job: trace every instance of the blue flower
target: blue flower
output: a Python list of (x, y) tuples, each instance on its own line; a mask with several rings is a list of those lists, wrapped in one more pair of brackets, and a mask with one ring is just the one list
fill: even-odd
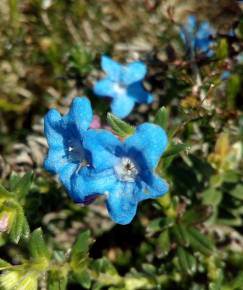
[(89, 154), (83, 145), (83, 141), (92, 120), (92, 109), (89, 100), (84, 97), (76, 97), (73, 101), (70, 110), (67, 115), (62, 117), (58, 111), (52, 108), (46, 115), (44, 119), (44, 130), (48, 143), (49, 148), (47, 157), (44, 162), (44, 166), (47, 171), (59, 175), (60, 180), (74, 200), (78, 202), (86, 202), (86, 197), (84, 192), (82, 200), (78, 197), (73, 189), (73, 178), (78, 172), (80, 176), (88, 174), (90, 169), (87, 165), (89, 164)]
[(102, 130), (98, 131), (92, 130), (88, 131), (83, 141), (85, 148), (89, 148), (93, 170), (84, 175), (81, 171), (77, 174), (73, 176), (73, 183), (76, 186), (75, 191), (77, 196), (82, 200), (85, 191), (86, 198), (95, 194), (105, 194), (107, 207), (109, 213), (112, 219), (117, 223), (122, 224), (126, 224), (130, 223), (136, 213), (139, 202), (146, 199), (160, 197), (168, 191), (168, 185), (163, 179), (156, 175), (155, 170), (161, 156), (167, 145), (167, 137), (163, 129), (156, 125), (148, 123), (145, 123), (137, 127), (135, 134), (129, 137), (125, 141), (121, 141), (109, 131)]
[(93, 89), (95, 94), (101, 97), (108, 97), (112, 98), (111, 109), (112, 109), (112, 113), (121, 118), (126, 117), (132, 110), (136, 102), (137, 103), (151, 103), (153, 99), (153, 96), (144, 90), (142, 83), (147, 71), (145, 64), (141, 62), (134, 62), (129, 64), (125, 66), (118, 63), (114, 61), (110, 58), (106, 56), (102, 56), (101, 63), (102, 68), (107, 75), (105, 78), (99, 81), (95, 84)]
[(207, 21), (203, 21), (198, 27), (196, 18), (194, 15), (190, 15), (188, 18), (187, 24), (181, 27), (180, 35), (188, 50), (190, 51), (202, 53), (206, 53), (209, 57), (213, 55), (213, 51), (210, 49), (213, 42), (212, 37), (214, 33), (214, 31)]

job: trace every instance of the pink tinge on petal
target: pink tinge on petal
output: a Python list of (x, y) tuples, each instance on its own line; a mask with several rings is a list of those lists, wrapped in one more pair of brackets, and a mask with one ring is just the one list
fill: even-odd
[(93, 119), (90, 125), (90, 128), (94, 129), (98, 129), (101, 128), (101, 121), (99, 116), (98, 115), (94, 115)]
[(8, 224), (9, 218), (7, 214), (6, 214), (2, 216), (0, 220), (0, 232), (6, 232), (8, 228)]

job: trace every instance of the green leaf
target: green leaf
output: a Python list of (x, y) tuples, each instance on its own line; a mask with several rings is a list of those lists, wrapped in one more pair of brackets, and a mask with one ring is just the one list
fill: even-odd
[(67, 271), (60, 269), (59, 271), (57, 270), (52, 270), (48, 272), (48, 290), (66, 290), (68, 279), (67, 275), (68, 275)]
[(189, 241), (193, 249), (202, 253), (205, 255), (211, 255), (214, 250), (214, 246), (211, 240), (207, 237), (201, 233), (196, 229), (192, 227), (188, 227), (187, 229)]
[(7, 190), (0, 184), (0, 197), (10, 197), (11, 196), (12, 197), (13, 196), (12, 193)]
[[(211, 282), (209, 285), (209, 290), (221, 290), (223, 285), (223, 274), (221, 270), (218, 277), (216, 280), (216, 281)], [(235, 287), (233, 288), (231, 289), (238, 289)], [(242, 284), (241, 285), (242, 287)]]
[(228, 80), (226, 89), (227, 103), (227, 108), (232, 110), (233, 109), (235, 108), (236, 98), (240, 90), (241, 86), (241, 79), (239, 75), (235, 74), (232, 74)]
[(27, 239), (28, 238), (30, 234), (30, 230), (28, 222), (25, 216), (23, 216), (23, 221), (22, 230), (22, 234), (23, 238)]
[(177, 155), (186, 150), (188, 150), (191, 148), (186, 144), (178, 143), (180, 144), (173, 144), (169, 145), (168, 149), (165, 152), (162, 157), (164, 159), (172, 156)]
[(19, 180), (15, 186), (15, 190), (14, 190), (17, 196), (18, 200), (22, 200), (27, 194), (29, 192), (32, 181), (33, 174), (29, 172), (30, 173), (27, 173)]
[(222, 192), (214, 188), (210, 188), (208, 189), (202, 193), (202, 200), (204, 204), (209, 205), (216, 206), (221, 203), (222, 197)]
[(15, 191), (16, 187), (19, 182), (21, 178), (21, 176), (16, 174), (17, 173), (13, 172), (10, 177), (10, 181), (9, 179), (10, 185), (10, 189), (11, 191)]
[(233, 190), (229, 192), (230, 195), (240, 200), (243, 200), (243, 186), (242, 184), (238, 184)]
[(175, 238), (177, 243), (181, 245), (188, 246), (189, 244), (189, 236), (187, 232), (187, 230), (185, 226), (181, 224), (176, 224), (171, 230)]
[(38, 228), (32, 232), (29, 243), (29, 249), (32, 257), (37, 261), (44, 257), (45, 260), (49, 260), (50, 258), (50, 253), (46, 244), (43, 237), (43, 233), (41, 228)]
[(82, 270), (82, 269), (85, 265), (86, 264), (89, 253), (89, 247), (91, 243), (91, 235), (89, 230), (87, 230), (79, 234), (78, 238), (74, 245), (72, 249), (71, 256), (71, 261), (70, 263), (73, 270), (74, 271)]
[(106, 273), (114, 276), (118, 274), (116, 269), (113, 265), (106, 257), (102, 257), (102, 258), (95, 260), (92, 265), (92, 269), (94, 269), (98, 274), (101, 273)]
[(241, 174), (238, 172), (234, 170), (228, 170), (224, 172), (223, 177), (223, 181), (229, 183), (234, 183), (238, 182), (241, 177)]
[(182, 271), (188, 273), (186, 274), (192, 275), (196, 270), (196, 259), (189, 253), (181, 247), (178, 247), (177, 252), (178, 257), (179, 261), (179, 265), (180, 265)]
[(158, 218), (151, 221), (148, 225), (146, 229), (148, 233), (149, 234), (153, 234), (157, 232), (160, 232), (167, 228), (172, 226), (174, 223), (174, 219), (173, 219), (169, 217), (165, 217), (161, 218)]
[(157, 124), (161, 127), (166, 130), (168, 126), (169, 115), (169, 111), (164, 107), (161, 107), (158, 112), (157, 112), (155, 116), (154, 123)]
[(171, 247), (171, 243), (170, 239), (169, 230), (167, 229), (163, 231), (159, 236), (157, 240), (158, 246), (159, 244), (160, 253), (162, 256), (166, 256), (169, 252)]
[(88, 271), (83, 271), (79, 273), (75, 273), (74, 276), (75, 280), (77, 280), (77, 281), (82, 287), (86, 289), (90, 289), (91, 283), (91, 279), (90, 275)]
[(0, 258), (0, 270), (3, 270), (9, 267), (11, 267), (11, 264)]
[(9, 237), (11, 241), (17, 244), (19, 241), (23, 233), (23, 229), (25, 221), (25, 218), (23, 210), (20, 206), (16, 206), (15, 211), (15, 216), (12, 224), (10, 233)]
[(212, 207), (210, 207), (206, 205), (203, 205), (199, 206), (195, 206), (194, 208), (187, 210), (181, 220), (185, 225), (196, 225), (202, 223), (208, 219), (211, 216), (212, 212)]
[(226, 39), (227, 38), (223, 38), (219, 40), (217, 44), (216, 53), (217, 58), (220, 59), (226, 58), (228, 55), (228, 43)]
[(107, 116), (107, 120), (113, 131), (119, 136), (123, 138), (125, 138), (135, 133), (135, 128), (122, 120), (113, 115), (114, 114), (108, 113)]

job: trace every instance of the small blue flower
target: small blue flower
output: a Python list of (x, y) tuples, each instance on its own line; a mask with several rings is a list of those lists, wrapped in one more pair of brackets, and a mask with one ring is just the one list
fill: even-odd
[(162, 179), (156, 175), (155, 170), (161, 156), (167, 145), (167, 136), (163, 129), (156, 125), (148, 123), (145, 123), (137, 127), (135, 134), (129, 137), (123, 142), (122, 142), (110, 132), (103, 130), (98, 131), (92, 130), (88, 131), (83, 142), (86, 149), (89, 148), (93, 170), (86, 174), (79, 173), (74, 176), (73, 183), (76, 186), (75, 191), (77, 196), (82, 200), (85, 191), (86, 198), (95, 194), (105, 194), (107, 198), (106, 201), (108, 211), (112, 219), (117, 223), (122, 224), (126, 224), (130, 223), (136, 213), (139, 202), (146, 199), (160, 197), (168, 191), (168, 184)]
[(127, 65), (122, 65), (114, 61), (110, 58), (106, 56), (102, 56), (101, 63), (102, 68), (108, 76), (99, 81), (95, 84), (93, 89), (95, 94), (101, 97), (108, 97), (112, 98), (111, 109), (112, 109), (112, 113), (121, 118), (125, 118), (132, 110), (136, 102), (137, 103), (151, 103), (153, 100), (153, 96), (144, 90), (142, 83), (147, 71), (145, 64), (141, 62), (134, 62)]
[(183, 41), (187, 47), (189, 51), (192, 51), (207, 54), (209, 57), (213, 55), (213, 51), (210, 49), (213, 42), (212, 37), (214, 33), (214, 31), (207, 21), (203, 21), (198, 27), (196, 18), (194, 15), (190, 15), (188, 18), (187, 24), (181, 27), (180, 35)]
[(86, 197), (84, 192), (83, 197), (81, 201), (73, 189), (73, 176), (79, 173), (80, 176), (88, 174), (89, 168), (87, 165), (89, 164), (89, 154), (83, 145), (83, 140), (92, 121), (92, 109), (89, 100), (84, 97), (76, 97), (73, 101), (70, 110), (67, 115), (62, 117), (58, 111), (52, 108), (46, 115), (44, 119), (44, 130), (48, 143), (49, 148), (47, 157), (44, 162), (45, 169), (50, 172), (59, 175), (59, 178), (73, 199), (79, 202), (85, 202)]

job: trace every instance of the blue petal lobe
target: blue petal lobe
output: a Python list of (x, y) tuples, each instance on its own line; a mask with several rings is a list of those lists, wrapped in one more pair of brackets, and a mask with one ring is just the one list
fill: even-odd
[(135, 102), (142, 103), (146, 103), (148, 104), (152, 102), (154, 98), (153, 95), (149, 94), (143, 87), (142, 83), (141, 82), (137, 82), (132, 84), (127, 88), (127, 95), (131, 97), (133, 99), (137, 101)]
[(123, 69), (123, 66), (121, 65), (117, 62), (106, 56), (102, 56), (101, 61), (101, 66), (104, 71), (105, 71), (109, 78), (113, 81), (119, 82), (120, 80)]
[(109, 171), (109, 169), (99, 173), (93, 172), (87, 168), (84, 168), (72, 176), (72, 191), (71, 196), (74, 201), (85, 203), (88, 198), (93, 196), (96, 195), (101, 195), (110, 190), (114, 185), (116, 181), (116, 179), (111, 168)]
[(109, 214), (114, 222), (124, 225), (130, 223), (134, 216), (135, 216), (137, 208), (137, 204), (138, 204), (136, 196), (137, 190), (135, 183), (129, 182), (121, 182), (117, 181), (117, 182), (113, 188), (109, 191), (107, 201), (106, 201)]
[(117, 159), (116, 155), (119, 150), (121, 150), (121, 142), (111, 132), (104, 130), (88, 130), (85, 135), (83, 141), (83, 145), (86, 150), (90, 153), (91, 164), (93, 168), (97, 171), (102, 171), (106, 169), (112, 168), (115, 163)]
[(89, 100), (85, 97), (75, 97), (72, 102), (71, 107), (69, 112), (65, 117), (64, 115), (63, 119), (67, 126), (71, 124), (74, 124), (76, 128), (78, 133), (82, 135), (83, 131), (88, 129), (93, 118), (93, 115), (91, 105)]
[(129, 114), (132, 110), (135, 104), (135, 100), (126, 95), (122, 95), (112, 100), (111, 106), (112, 112), (115, 115), (120, 118), (124, 118), (129, 115)]
[(117, 93), (115, 89), (114, 88), (114, 82), (109, 79), (110, 78), (106, 78), (96, 82), (93, 89), (94, 93), (99, 96), (104, 97), (112, 97), (110, 98), (116, 97)]
[(62, 117), (58, 111), (54, 109), (52, 109), (48, 111), (44, 118), (44, 132), (49, 146), (56, 146), (54, 147), (62, 146), (63, 142), (63, 140), (61, 124)]
[(157, 198), (162, 196), (169, 191), (169, 187), (166, 181), (163, 179), (157, 176), (153, 175), (151, 175), (149, 179), (150, 180), (146, 180), (146, 184), (144, 184), (144, 190), (139, 192), (139, 200), (141, 201), (147, 199), (153, 198)]
[[(145, 165), (152, 169), (156, 167), (159, 160), (168, 143), (167, 136), (164, 130), (160, 127), (154, 124), (149, 123), (145, 123), (138, 126), (134, 135), (126, 139), (124, 144), (127, 152), (131, 155), (135, 155), (138, 160), (137, 161), (141, 163), (142, 167), (144, 167), (143, 163), (147, 163)], [(136, 156), (136, 152), (138, 152), (138, 156)]]
[(65, 153), (64, 147), (58, 146), (59, 147), (53, 146), (49, 148), (47, 157), (44, 161), (44, 166), (46, 170), (52, 173), (57, 173), (66, 165), (68, 161), (66, 155), (66, 151)]
[(147, 72), (147, 70), (146, 65), (142, 62), (134, 62), (129, 64), (125, 67), (124, 68), (121, 78), (122, 78), (121, 82), (125, 85), (129, 85), (135, 82), (140, 81), (144, 78)]
[(74, 174), (78, 167), (78, 165), (74, 163), (67, 163), (59, 172), (59, 178), (62, 183), (69, 193), (72, 195), (72, 185), (71, 178), (73, 174)]

